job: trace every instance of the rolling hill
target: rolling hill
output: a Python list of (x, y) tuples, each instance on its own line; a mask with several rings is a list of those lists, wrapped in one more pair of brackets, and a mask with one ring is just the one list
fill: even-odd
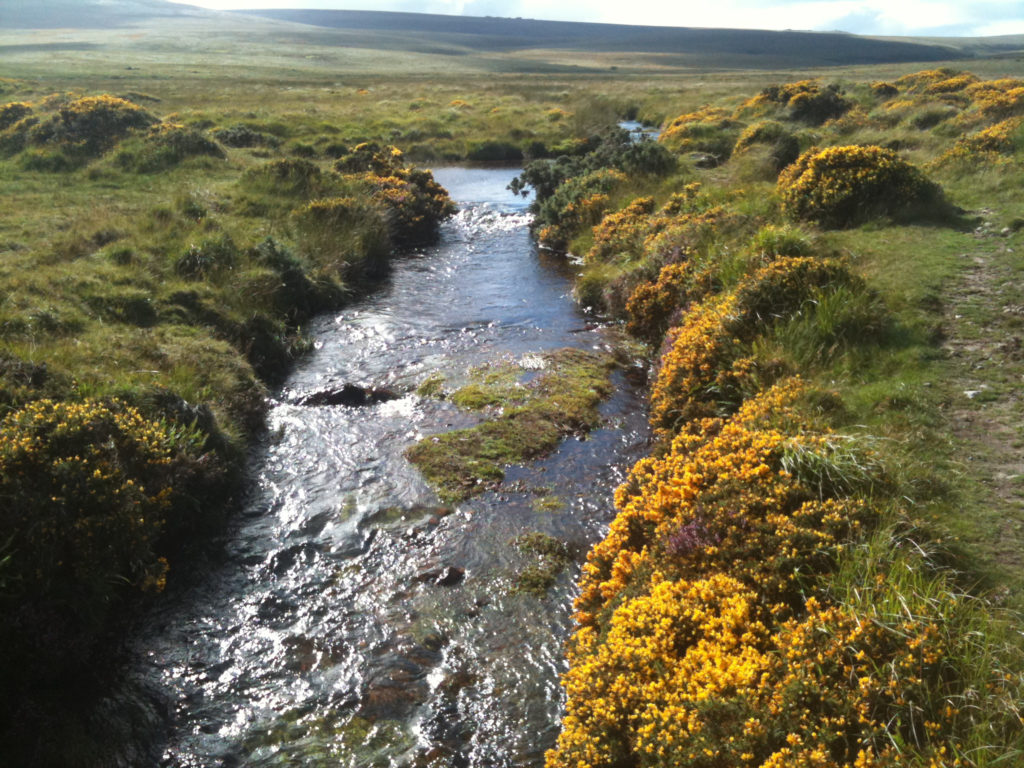
[[(194, 50), (211, 34), (241, 43), (255, 38), (294, 50), (304, 46), (340, 49), (369, 49), (448, 57), (490, 58), (515, 57), (514, 69), (537, 72), (594, 66), (580, 57), (602, 54), (620, 66), (640, 65), (660, 68), (755, 69), (787, 67), (824, 67), (888, 63), (946, 61), (970, 56), (974, 52), (952, 40), (881, 39), (834, 32), (774, 31), (659, 27), (391, 12), (324, 10), (253, 10), (224, 13), (158, 0), (5, 0), (0, 8), (0, 30), (48, 30), (115, 31), (144, 26), (179, 38)], [(1006, 42), (970, 41), (984, 54), (1002, 53)], [(81, 50), (82, 42), (66, 38), (46, 43), (54, 49)], [(5, 53), (13, 53), (22, 46), (5, 45)], [(547, 54), (544, 62), (537, 61), (538, 51)]]
[(534, 49), (606, 52), (635, 52), (661, 54), (700, 54), (714, 57), (725, 53), (776, 62), (783, 60), (817, 66), (949, 60), (964, 55), (953, 46), (871, 38), (839, 33), (657, 27), (501, 18), (368, 11), (316, 10), (252, 10), (241, 13), (326, 28), (390, 34), (407, 37), (411, 45), (421, 45), (426, 39), (438, 44), (462, 46), (475, 51), (507, 52)]

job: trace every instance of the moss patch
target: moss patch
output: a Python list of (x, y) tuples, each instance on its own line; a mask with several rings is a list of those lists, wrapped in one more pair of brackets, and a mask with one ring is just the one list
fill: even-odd
[(571, 560), (569, 550), (565, 543), (549, 535), (539, 532), (531, 532), (518, 537), (511, 542), (531, 560), (516, 576), (512, 592), (528, 594), (542, 598)]
[(503, 467), (549, 453), (566, 435), (588, 431), (600, 423), (596, 405), (611, 392), (610, 373), (616, 364), (609, 354), (567, 348), (529, 357), (516, 364), (502, 364), (499, 369), (481, 369), (474, 375), (476, 380), (451, 395), (453, 401), (470, 409), (501, 405), (502, 409), (495, 417), (473, 427), (428, 437), (410, 448), (406, 454), (447, 502), (463, 500), (500, 482), (504, 476)]

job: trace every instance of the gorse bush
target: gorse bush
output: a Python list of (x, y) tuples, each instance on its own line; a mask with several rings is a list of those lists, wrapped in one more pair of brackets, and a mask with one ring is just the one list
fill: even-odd
[[(23, 133), (22, 145), (37, 147), (37, 154), (44, 151), (55, 157), (60, 155), (68, 159), (63, 164), (69, 167), (79, 165), (108, 151), (119, 141), (136, 131), (147, 128), (157, 122), (156, 118), (137, 105), (123, 99), (107, 95), (103, 95), (72, 100), (59, 106), (55, 115), (36, 121), (23, 120), (8, 129), (12, 133)], [(63, 170), (55, 159), (52, 170)], [(35, 166), (45, 165), (41, 160), (37, 160)]]
[(365, 142), (357, 145), (349, 151), (341, 155), (336, 161), (334, 167), (340, 173), (371, 173), (385, 176), (404, 167), (402, 152), (395, 147), (383, 146), (373, 142)]
[(941, 216), (948, 211), (941, 190), (919, 170), (901, 159), (895, 152), (875, 146), (841, 146), (809, 150), (779, 176), (778, 187), (784, 212), (794, 218), (812, 221), (826, 227), (840, 228), (852, 226), (879, 216), (888, 216), (900, 220)]
[(979, 82), (966, 88), (966, 93), (981, 116), (987, 119), (1003, 119), (1011, 117), (1024, 115), (1024, 80), (1004, 79), (999, 80)]
[(22, 102), (14, 102), (3, 105), (0, 109), (0, 131), (6, 130), (32, 113), (32, 107), (28, 103)]
[(541, 228), (538, 233), (539, 240), (550, 248), (564, 249), (571, 236), (586, 226), (593, 226), (599, 223), (610, 206), (610, 195), (628, 180), (625, 174), (614, 169), (606, 169), (575, 177), (560, 185), (540, 204), (535, 221)]
[(167, 483), (182, 453), (201, 454), (203, 440), (198, 432), (146, 420), (137, 410), (117, 403), (60, 403), (41, 399), (7, 415), (0, 423), (0, 493), (10, 502), (3, 506), (3, 529), (13, 533), (7, 570), (8, 587), (60, 600), (76, 593), (108, 595), (116, 579), (124, 579), (142, 589), (160, 588), (165, 566), (155, 555), (154, 546), (170, 506), (173, 490)]
[(807, 80), (765, 88), (759, 95), (745, 101), (736, 112), (737, 118), (750, 115), (762, 116), (779, 111), (788, 119), (812, 125), (818, 125), (841, 116), (853, 107), (853, 103), (843, 97), (839, 87), (833, 84), (823, 88), (815, 81)]
[[(594, 171), (600, 171), (602, 175), (614, 170), (626, 177), (664, 176), (676, 169), (676, 161), (669, 150), (660, 143), (647, 140), (634, 141), (627, 131), (617, 128), (584, 140), (573, 152), (560, 152), (558, 147), (553, 149), (554, 159), (539, 159), (528, 164), (523, 171), (509, 186), (513, 192), (524, 192), (528, 187), (533, 189), (536, 195), (531, 207), (536, 216), (537, 227), (557, 226), (560, 212), (572, 198), (580, 199), (580, 195), (572, 190), (558, 190), (564, 183), (571, 183), (574, 188), (579, 188), (579, 179)], [(560, 202), (548, 201), (559, 192)], [(587, 226), (591, 226), (597, 221), (590, 221)]]
[(384, 208), (392, 239), (396, 244), (405, 245), (433, 240), (437, 235), (439, 222), (455, 212), (455, 206), (443, 188), (435, 181), (431, 171), (403, 168), (394, 170), (387, 176), (366, 175), (362, 178), (372, 190), (372, 198)]
[[(206, 450), (207, 435), (190, 419), (152, 420), (119, 401), (58, 402), (41, 398), (9, 412), (0, 422), (0, 527), (5, 533), (0, 565), (0, 604), (6, 618), (0, 630), (0, 645), (4, 650), (0, 679), (7, 691), (24, 695), (34, 686), (57, 686), (88, 677), (94, 664), (108, 656), (110, 622), (129, 597), (163, 590), (170, 565), (161, 552), (173, 557), (182, 541), (193, 539), (215, 512), (210, 508), (196, 509), (191, 493), (207, 493), (223, 483), (223, 463)], [(4, 709), (32, 719), (40, 714), (11, 701)]]
[(164, 171), (176, 166), (188, 158), (199, 157), (225, 158), (224, 150), (200, 131), (172, 123), (161, 123), (150, 128), (148, 134), (133, 147), (124, 147), (118, 151), (115, 160), (122, 168), (141, 173), (152, 173)]
[(620, 211), (606, 215), (594, 228), (594, 245), (585, 257), (589, 262), (609, 261), (617, 257), (622, 258), (636, 257), (640, 255), (643, 244), (649, 232), (649, 223), (648, 218), (655, 208), (655, 200), (650, 197), (643, 197), (633, 201)]
[(845, 285), (857, 286), (860, 282), (838, 261), (809, 257), (781, 257), (754, 272), (730, 292), (713, 295), (690, 308), (669, 336), (651, 395), (651, 422), (657, 434), (670, 435), (687, 423), (699, 418), (729, 414), (743, 402), (746, 395), (756, 391), (774, 374), (752, 355), (752, 343), (776, 324), (798, 313), (816, 299), (820, 290)]
[(952, 148), (948, 150), (935, 161), (935, 167), (955, 167), (965, 172), (975, 171), (979, 163), (988, 164), (1001, 164), (1009, 162), (1010, 157), (1024, 150), (1024, 117), (1008, 118), (973, 134), (960, 137)]
[(671, 121), (659, 137), (659, 142), (676, 152), (704, 153), (712, 157), (717, 164), (729, 158), (736, 142), (740, 127), (731, 117), (727, 111), (721, 108), (706, 107), (696, 112), (680, 115)]

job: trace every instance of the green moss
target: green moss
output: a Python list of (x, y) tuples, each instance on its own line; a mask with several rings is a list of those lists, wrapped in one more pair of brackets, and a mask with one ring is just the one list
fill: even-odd
[(415, 391), (417, 395), (424, 398), (433, 398), (443, 396), (445, 378), (443, 374), (435, 373), (423, 380)]
[[(508, 398), (507, 371), (470, 387), (460, 398), (471, 407), (502, 403), (508, 405), (499, 416), (475, 426), (426, 438), (410, 448), (406, 455), (436, 488), (443, 499), (450, 501), (462, 500), (491, 487), (503, 479), (505, 466), (538, 457), (553, 450), (566, 435), (593, 429), (599, 422), (597, 404), (612, 391), (609, 376), (615, 363), (611, 355), (568, 348), (531, 357), (525, 361), (529, 367), (518, 366), (520, 379), (515, 382), (515, 400)], [(538, 373), (530, 370), (534, 365), (543, 366)]]
[(552, 494), (539, 497), (534, 500), (532, 504), (533, 511), (542, 512), (554, 512), (561, 511), (565, 506), (564, 500), (557, 496)]
[(571, 561), (569, 550), (565, 543), (549, 535), (539, 532), (531, 532), (518, 537), (511, 542), (530, 560), (518, 573), (514, 580), (513, 593), (527, 594), (542, 598)]
[(506, 406), (523, 402), (529, 395), (528, 391), (519, 380), (523, 373), (523, 367), (515, 362), (504, 360), (493, 363), (489, 363), (474, 369), (470, 373), (470, 383), (453, 392), (450, 397), (451, 401), (460, 407), (472, 410), (481, 410), (490, 406)]

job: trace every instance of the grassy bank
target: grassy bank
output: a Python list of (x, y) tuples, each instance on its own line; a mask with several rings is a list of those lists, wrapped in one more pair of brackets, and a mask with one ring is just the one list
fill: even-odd
[[(659, 442), (616, 494), (618, 515), (585, 566), (567, 677), (568, 707), (557, 748), (546, 759), (554, 766), (974, 766), (1012, 764), (1023, 756), (1024, 651), (1020, 631), (1021, 577), (1018, 565), (1020, 507), (1010, 489), (981, 501), (982, 478), (964, 460), (965, 422), (1001, 423), (1003, 430), (986, 442), (991, 466), (1011, 466), (1020, 444), (1012, 430), (1013, 333), (978, 353), (982, 318), (1013, 314), (1010, 293), (990, 281), (1011, 274), (1021, 232), (1015, 194), (1024, 161), (1024, 81), (937, 69), (864, 83), (781, 83), (671, 118), (639, 170), (636, 151), (613, 136), (578, 160), (532, 164), (522, 178), (540, 191), (536, 222), (541, 243), (579, 255), (578, 298), (615, 318), (650, 346), (654, 362), (651, 421)], [(966, 373), (959, 358), (967, 352), (984, 361)], [(961, 389), (968, 374), (976, 389)]]
[[(430, 241), (454, 206), (429, 173), (408, 165), (399, 150), (385, 144), (336, 145), (332, 155), (297, 156), (267, 134), (233, 125), (207, 131), (153, 110), (151, 98), (61, 94), (10, 101), (0, 108), (0, 160), (6, 184), (0, 317), (0, 496), (0, 601), (7, 619), (0, 631), (3, 741), (8, 760), (36, 764), (97, 764), (82, 707), (110, 676), (115, 634), (220, 528), (227, 505), (238, 490), (245, 448), (262, 425), (266, 394), (309, 343), (302, 330), (308, 319), (370, 288), (401, 249)], [(24, 84), (5, 82), (3, 88), (24, 96)]]

